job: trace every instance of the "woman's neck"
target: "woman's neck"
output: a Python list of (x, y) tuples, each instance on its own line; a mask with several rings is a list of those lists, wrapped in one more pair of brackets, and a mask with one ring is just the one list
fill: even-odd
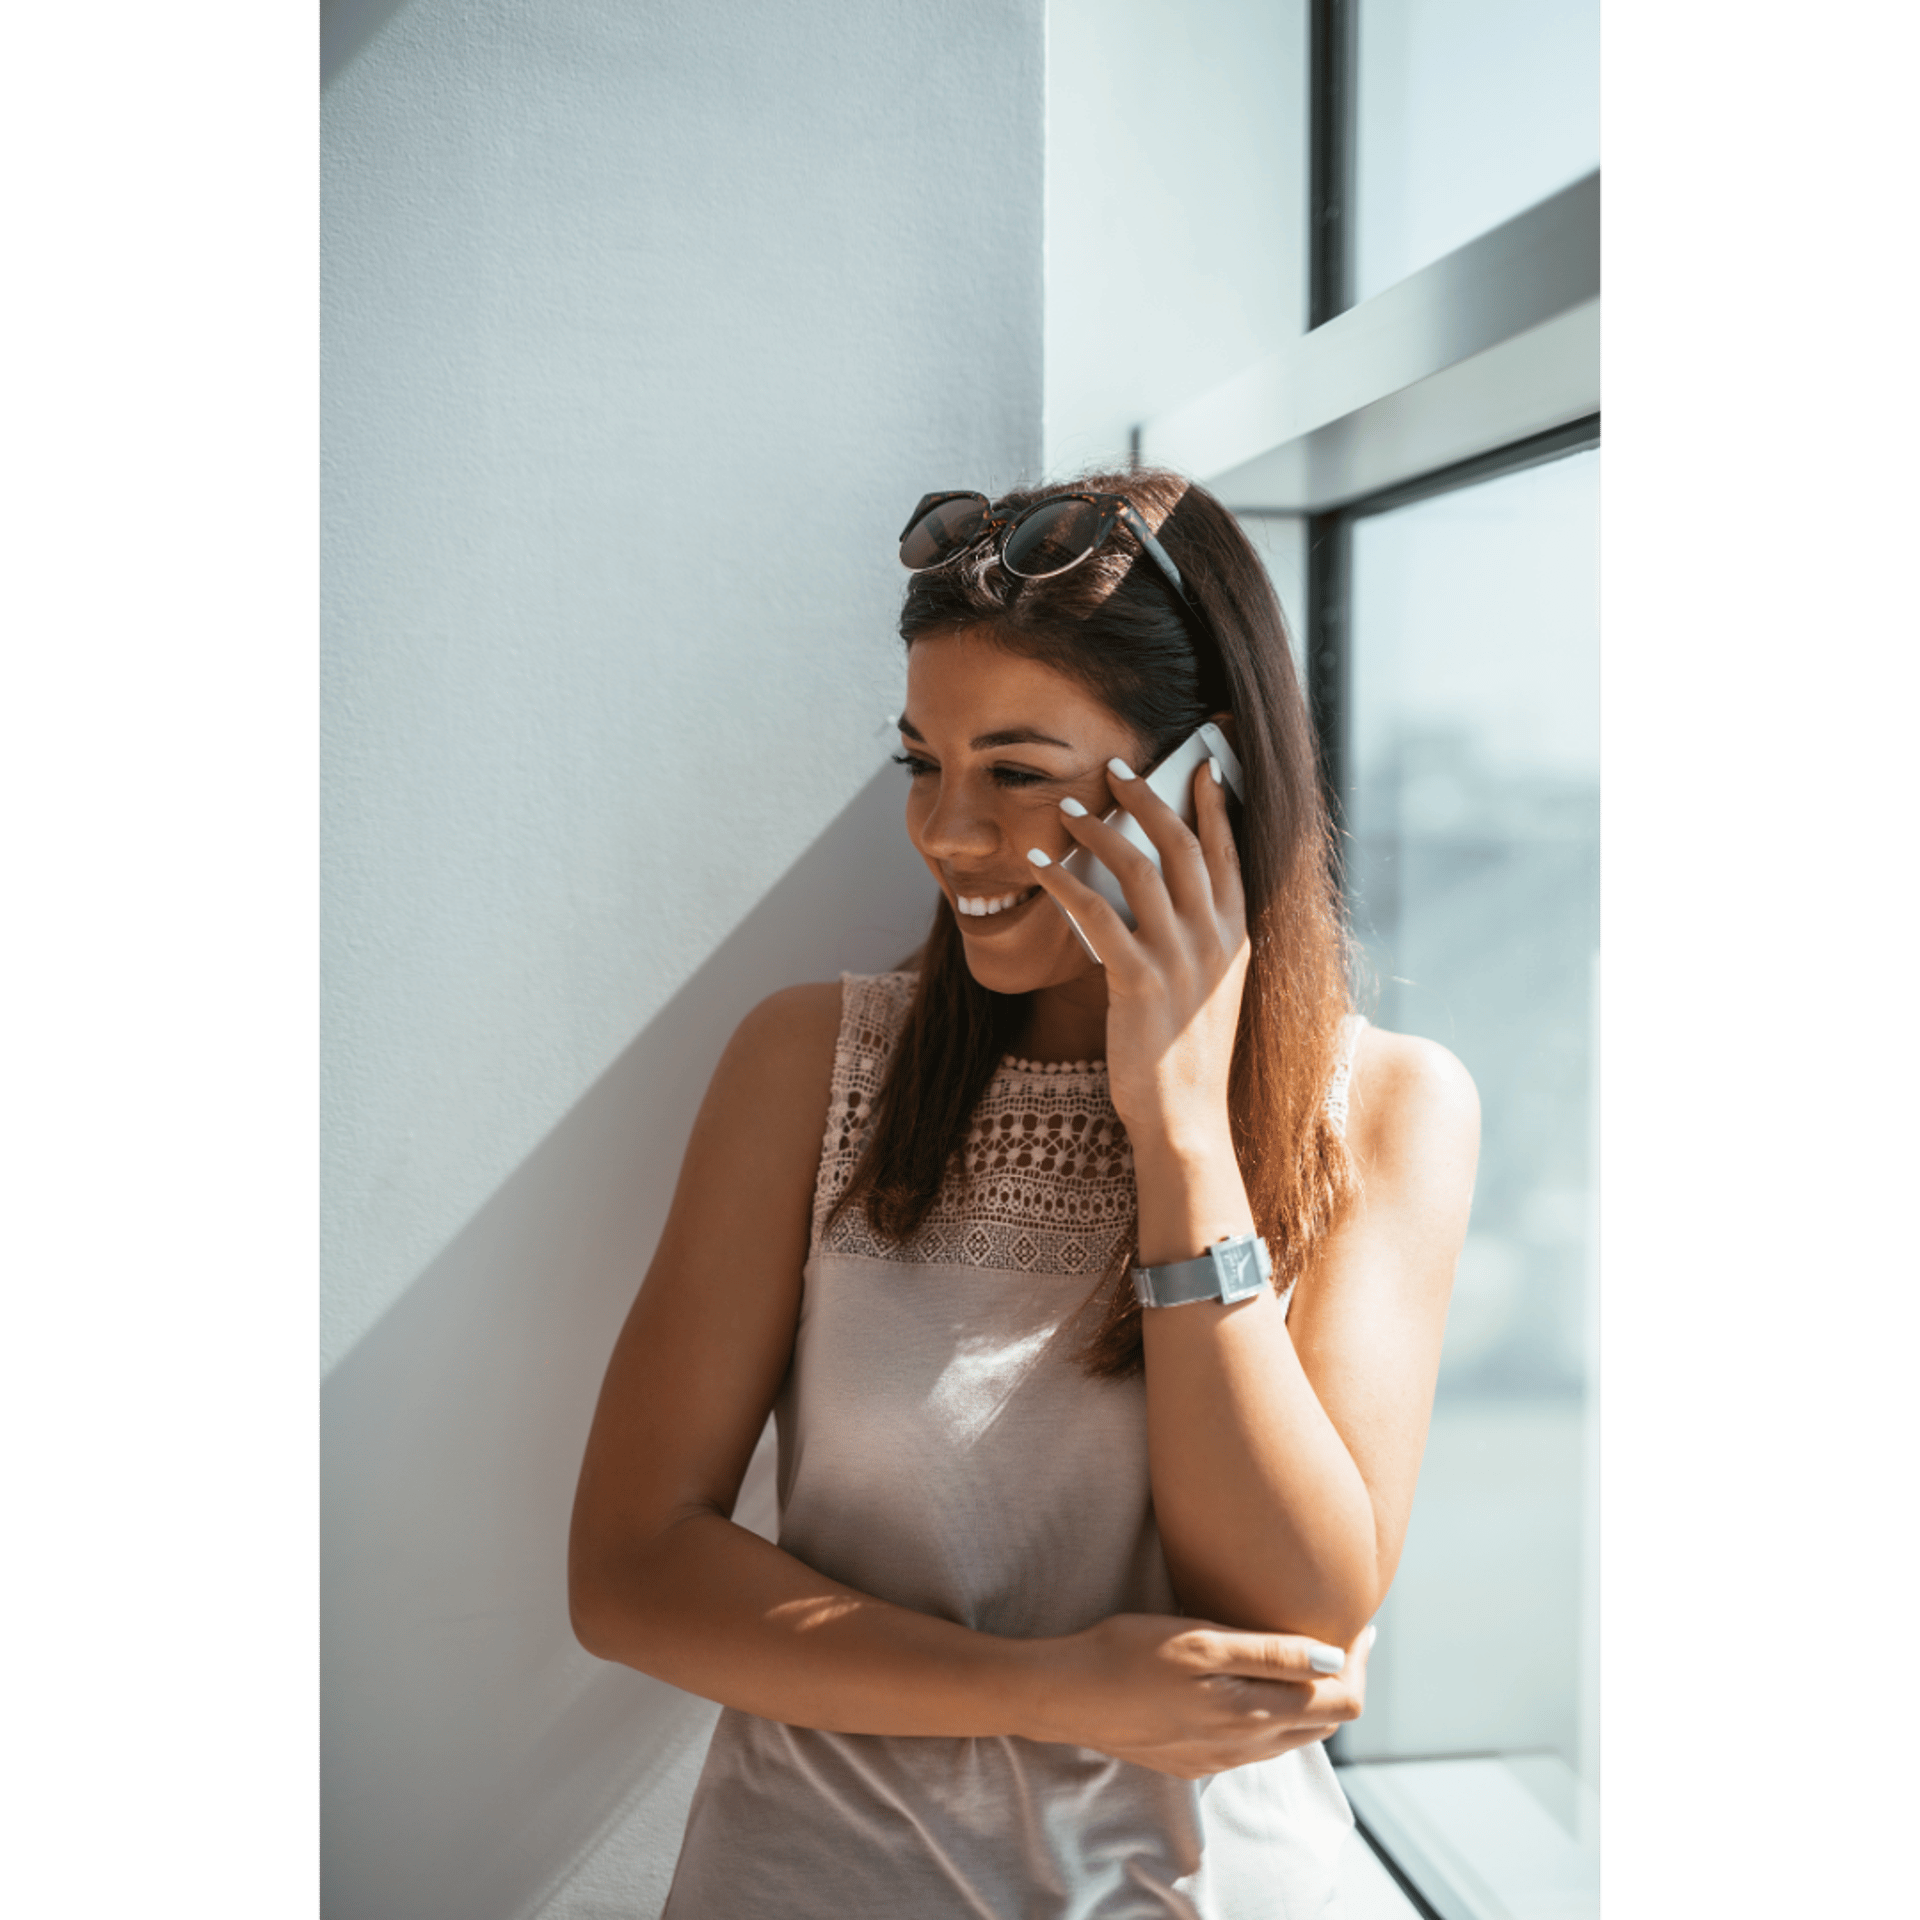
[(1104, 973), (1096, 973), (1061, 985), (1038, 989), (1030, 995), (1027, 1019), (1016, 1050), (1021, 1057), (1044, 1063), (1104, 1060), (1106, 1053), (1107, 994)]

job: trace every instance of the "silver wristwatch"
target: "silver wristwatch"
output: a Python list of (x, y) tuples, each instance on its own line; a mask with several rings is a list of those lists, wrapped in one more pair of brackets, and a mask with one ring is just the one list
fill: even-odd
[(1273, 1269), (1265, 1241), (1258, 1234), (1246, 1233), (1223, 1238), (1195, 1259), (1151, 1267), (1133, 1266), (1131, 1277), (1136, 1298), (1143, 1307), (1163, 1307), (1204, 1300), (1218, 1300), (1229, 1304), (1250, 1297), (1264, 1289)]

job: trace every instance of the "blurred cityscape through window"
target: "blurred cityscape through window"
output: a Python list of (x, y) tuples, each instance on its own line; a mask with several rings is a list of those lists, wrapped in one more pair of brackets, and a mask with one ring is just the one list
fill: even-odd
[(1595, 1264), (1594, 1081), (1598, 932), (1598, 744), (1597, 451), (1588, 450), (1353, 521), (1345, 803), (1349, 895), (1374, 1014), (1383, 1027), (1434, 1038), (1461, 1056), (1481, 1090), (1484, 1136), (1472, 1221), (1456, 1279), (1431, 1437), (1403, 1563), (1383, 1613), (1367, 1714), (1342, 1739), (1345, 1758), (1550, 1750), (1593, 1780), (1592, 1372)]

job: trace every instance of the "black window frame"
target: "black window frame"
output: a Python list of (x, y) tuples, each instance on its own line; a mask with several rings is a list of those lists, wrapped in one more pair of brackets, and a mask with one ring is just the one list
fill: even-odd
[(1358, 0), (1311, 0), (1309, 27), (1309, 331), (1318, 328), (1352, 305), (1353, 201), (1356, 180)]

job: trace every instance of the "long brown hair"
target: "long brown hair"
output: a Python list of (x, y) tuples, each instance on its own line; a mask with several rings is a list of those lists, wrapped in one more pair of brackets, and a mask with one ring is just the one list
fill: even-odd
[[(935, 633), (983, 629), (997, 645), (1077, 678), (1151, 746), (1151, 765), (1214, 712), (1231, 712), (1247, 790), (1237, 829), (1252, 946), (1228, 1091), (1235, 1147), (1254, 1217), (1273, 1257), (1276, 1288), (1299, 1277), (1347, 1204), (1355, 1184), (1350, 1161), (1323, 1102), (1339, 1056), (1341, 1018), (1349, 1012), (1348, 945), (1315, 741), (1279, 606), (1265, 569), (1231, 515), (1205, 490), (1168, 471), (1089, 474), (1067, 486), (1008, 493), (997, 505), (1007, 513), (1064, 490), (1124, 494), (1174, 561), (1205, 622), (1196, 622), (1123, 528), (1085, 563), (1047, 580), (1023, 581), (998, 565), (990, 545), (909, 580), (899, 626), (907, 647)], [(996, 994), (972, 978), (955, 917), (943, 894), (921, 957), (911, 1006), (875, 1105), (863, 1152), (834, 1213), (858, 1204), (883, 1237), (907, 1241), (933, 1206), (982, 1094), (1026, 1022), (1028, 996)], [(1124, 1375), (1141, 1366), (1140, 1312), (1124, 1282), (1134, 1237), (1098, 1290), (1105, 1309), (1086, 1353), (1091, 1372)]]

